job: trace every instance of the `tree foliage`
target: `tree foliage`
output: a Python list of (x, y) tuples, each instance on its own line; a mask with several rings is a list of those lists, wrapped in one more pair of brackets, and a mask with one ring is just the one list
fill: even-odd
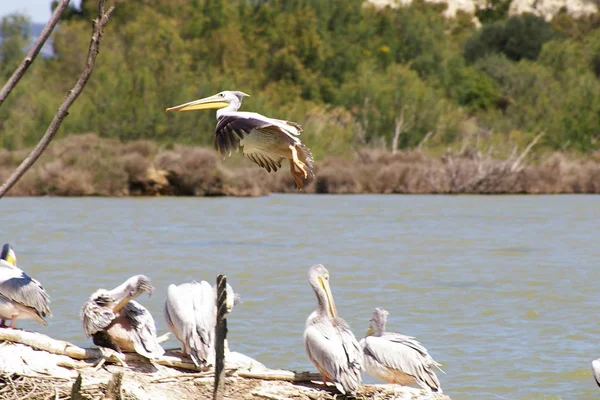
[[(527, 139), (545, 130), (544, 145), (554, 149), (572, 149), (585, 152), (598, 148), (600, 85), (600, 24), (595, 16), (577, 19), (562, 13), (549, 22), (531, 14), (507, 17), (508, 2), (494, 0), (476, 13), (484, 25), (477, 30), (466, 13), (450, 20), (442, 15), (444, 7), (415, 0), (411, 6), (377, 9), (359, 0), (114, 0), (117, 6), (112, 27), (108, 32), (92, 80), (64, 123), (62, 135), (94, 132), (101, 136), (123, 140), (152, 139), (167, 145), (175, 143), (211, 145), (215, 119), (212, 111), (173, 115), (164, 113), (164, 108), (228, 89), (239, 89), (252, 95), (242, 106), (277, 118), (293, 120), (305, 125), (305, 139), (319, 157), (326, 153), (347, 154), (360, 145), (390, 145), (401, 121), (400, 148), (417, 147), (427, 136), (429, 145), (444, 147), (463, 141), (475, 122), (478, 131), (490, 131), (508, 143), (517, 131)], [(64, 92), (83, 63), (90, 20), (95, 11), (95, 1), (82, 0), (80, 6), (67, 11), (54, 38), (54, 57), (37, 62), (0, 113), (0, 145), (11, 149), (33, 144), (59, 104), (55, 93)], [(26, 19), (19, 15), (4, 18), (1, 27), (4, 39), (0, 47), (0, 75), (7, 77), (29, 42)]]

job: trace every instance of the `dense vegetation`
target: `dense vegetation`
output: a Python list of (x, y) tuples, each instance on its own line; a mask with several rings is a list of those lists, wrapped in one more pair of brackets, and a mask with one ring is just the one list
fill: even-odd
[[(152, 139), (164, 145), (181, 144), (211, 145), (215, 112), (199, 112), (174, 115), (164, 113), (166, 107), (234, 88), (252, 94), (243, 107), (271, 116), (298, 121), (305, 127), (305, 139), (320, 160), (325, 153), (349, 156), (364, 145), (390, 147), (397, 131), (399, 150), (425, 145), (432, 152), (471, 143), (484, 143), (502, 158), (516, 147), (522, 149), (540, 132), (546, 133), (536, 148), (589, 154), (600, 147), (600, 18), (592, 16), (577, 20), (562, 12), (549, 22), (529, 14), (507, 17), (506, 2), (495, 2), (496, 9), (481, 10), (478, 15), (484, 26), (476, 30), (471, 15), (459, 14), (451, 20), (442, 16), (443, 6), (416, 1), (409, 7), (377, 9), (363, 5), (363, 0), (116, 0), (117, 8), (105, 36), (94, 75), (63, 125), (61, 135), (89, 133), (122, 141)], [(82, 0), (80, 9), (69, 10), (54, 37), (55, 57), (37, 61), (0, 111), (0, 147), (17, 149), (33, 145), (44, 131), (62, 98), (81, 70), (89, 42), (90, 21), (95, 14), (96, 0)], [(28, 42), (27, 19), (21, 16), (9, 16), (2, 21), (3, 42), (0, 48), (0, 79), (5, 80), (22, 58), (21, 49)]]

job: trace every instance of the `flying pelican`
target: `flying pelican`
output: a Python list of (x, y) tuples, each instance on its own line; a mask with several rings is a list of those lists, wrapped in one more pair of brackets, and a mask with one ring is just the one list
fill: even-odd
[(592, 363), (592, 370), (594, 378), (598, 386), (600, 387), (600, 357), (599, 359), (593, 360)]
[(83, 304), (81, 312), (84, 330), (87, 336), (92, 336), (94, 344), (112, 349), (119, 352), (135, 352), (148, 358), (155, 358), (164, 354), (164, 350), (157, 341), (155, 323), (149, 311), (140, 304), (133, 300), (144, 292), (151, 294), (153, 289), (148, 278), (143, 275), (137, 275), (128, 279), (122, 284), (111, 290), (100, 289), (93, 293), (88, 301)]
[[(173, 284), (169, 285), (164, 309), (165, 319), (170, 329), (182, 344), (183, 356), (189, 356), (196, 366), (212, 365), (215, 357), (214, 338), (216, 319), (216, 287), (211, 287), (209, 283), (205, 281), (198, 282), (194, 281), (190, 283), (185, 283), (177, 286)], [(239, 295), (235, 294), (231, 286), (227, 283), (227, 312), (229, 313), (239, 300)]]
[(367, 372), (372, 376), (392, 384), (409, 385), (416, 383), (427, 390), (441, 393), (442, 389), (433, 367), (439, 368), (441, 364), (434, 361), (427, 351), (415, 338), (395, 333), (385, 332), (385, 326), (389, 313), (381, 308), (375, 308), (370, 323), (370, 327), (365, 337), (360, 342), (364, 352), (364, 365)]
[(304, 342), (307, 355), (309, 359), (321, 373), (324, 383), (331, 380), (342, 394), (354, 393), (360, 385), (362, 380), (361, 376), (363, 357), (361, 349), (355, 337), (344, 320), (338, 317), (337, 312), (329, 284), (329, 273), (322, 264), (312, 266), (309, 270), (309, 281), (312, 286), (318, 301), (318, 309), (311, 313), (307, 320), (304, 335)]
[(48, 326), (43, 317), (51, 317), (51, 312), (49, 307), (50, 299), (48, 295), (40, 283), (36, 280), (31, 278), (23, 271), (17, 267), (17, 260), (15, 252), (8, 243), (3, 245), (0, 255), (0, 327), (6, 327), (5, 320), (10, 319), (11, 321), (10, 328), (15, 328), (17, 319), (33, 319), (44, 326)]
[(242, 146), (244, 154), (251, 160), (269, 172), (277, 171), (284, 159), (289, 159), (291, 173), (299, 190), (303, 188), (303, 181), (314, 175), (313, 157), (309, 148), (301, 143), (298, 137), (302, 131), (301, 126), (293, 122), (269, 118), (257, 113), (236, 111), (241, 107), (243, 97), (250, 95), (238, 91), (224, 91), (212, 96), (165, 109), (167, 112), (176, 111), (188, 111), (208, 109), (217, 109), (217, 123), (214, 140), (215, 147), (224, 157), (231, 154), (232, 150)]

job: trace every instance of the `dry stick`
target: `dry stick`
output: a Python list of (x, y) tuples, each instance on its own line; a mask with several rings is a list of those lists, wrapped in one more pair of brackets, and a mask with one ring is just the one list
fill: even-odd
[(522, 162), (525, 157), (537, 142), (544, 136), (545, 132), (541, 132), (532, 140), (523, 152), (512, 165), (511, 168), (511, 172), (515, 172), (519, 167), (521, 162)]
[(215, 331), (215, 351), (216, 355), (215, 366), (215, 375), (213, 395), (213, 400), (222, 400), (224, 396), (224, 344), (227, 332), (227, 322), (225, 317), (227, 310), (227, 303), (226, 276), (222, 275), (217, 275), (217, 313)]
[(52, 16), (40, 34), (33, 46), (28, 53), (23, 61), (18, 67), (0, 91), (0, 106), (18, 83), (34, 60), (54, 29), (59, 20), (61, 15), (68, 5), (70, 0), (61, 0), (57, 5)]
[(38, 144), (21, 164), (17, 168), (4, 184), (0, 188), (0, 198), (4, 196), (9, 189), (18, 181), (40, 156), (50, 143), (60, 126), (63, 120), (68, 114), (69, 107), (73, 104), (84, 88), (92, 72), (99, 49), (99, 45), (106, 25), (114, 8), (113, 6), (105, 14), (105, 0), (98, 0), (98, 16), (93, 22), (93, 31), (85, 67), (81, 75), (73, 88), (68, 93), (65, 99), (59, 108), (46, 132)]
[(83, 400), (83, 398), (81, 394), (82, 378), (81, 374), (78, 374), (78, 375), (75, 381), (72, 386), (71, 391), (71, 399), (74, 400)]

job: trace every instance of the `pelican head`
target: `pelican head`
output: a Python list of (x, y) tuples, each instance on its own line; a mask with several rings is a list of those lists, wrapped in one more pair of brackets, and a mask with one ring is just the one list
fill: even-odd
[(108, 291), (101, 289), (91, 296), (96, 298), (96, 302), (107, 305), (110, 303), (114, 305), (112, 309), (115, 314), (122, 309), (129, 301), (138, 297), (144, 293), (152, 294), (154, 288), (150, 283), (150, 279), (143, 275), (137, 275), (129, 278), (125, 282), (114, 289)]
[(249, 95), (240, 91), (223, 91), (218, 94), (172, 107), (166, 109), (166, 112), (181, 111), (189, 111), (209, 109), (219, 109), (233, 105), (236, 111), (241, 105), (243, 97), (249, 97)]
[(0, 254), (0, 259), (5, 261), (11, 265), (16, 267), (17, 265), (17, 260), (16, 255), (14, 251), (11, 247), (9, 243), (7, 243), (3, 245), (2, 250)]
[(239, 294), (234, 292), (232, 288), (228, 283), (226, 286), (227, 295), (227, 299), (226, 308), (227, 313), (230, 313), (235, 305), (237, 305), (241, 302), (241, 298)]
[(327, 315), (331, 318), (336, 318), (338, 317), (336, 308), (331, 291), (329, 283), (329, 274), (327, 269), (321, 264), (317, 264), (312, 266), (309, 270), (309, 281), (317, 297), (319, 305), (319, 310)]
[(372, 336), (370, 335), (379, 336), (383, 335), (389, 312), (381, 308), (375, 308), (375, 309), (370, 320), (370, 326), (365, 336)]

